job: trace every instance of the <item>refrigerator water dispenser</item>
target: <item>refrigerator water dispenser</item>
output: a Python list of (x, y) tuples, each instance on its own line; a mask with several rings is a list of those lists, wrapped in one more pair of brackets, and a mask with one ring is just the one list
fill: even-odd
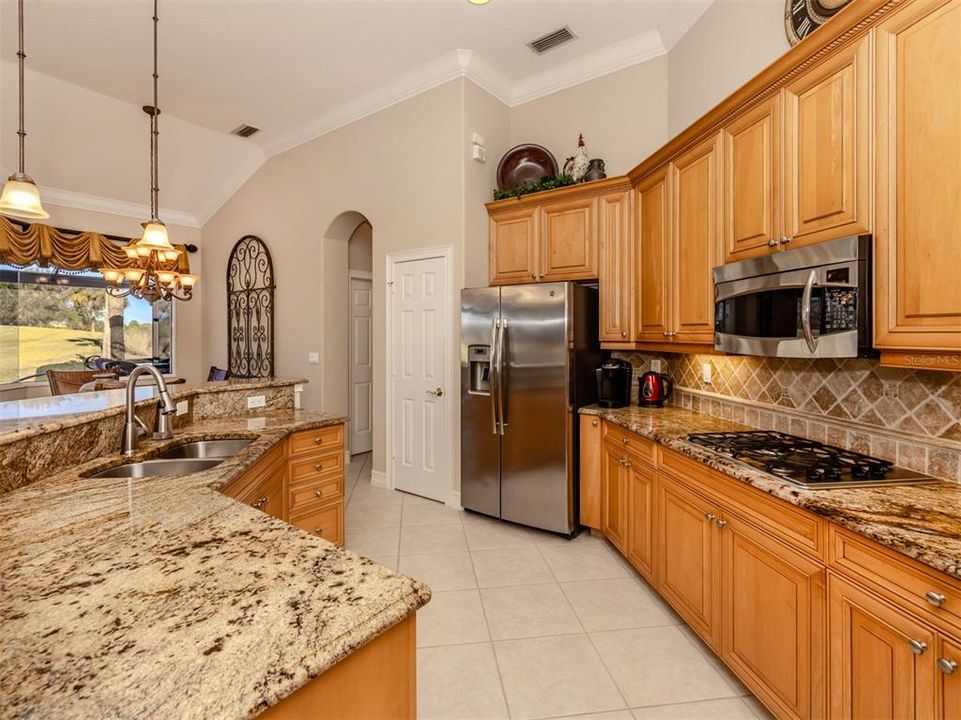
[(469, 390), (470, 394), (485, 395), (490, 395), (490, 345), (470, 345), (468, 349), (469, 373)]

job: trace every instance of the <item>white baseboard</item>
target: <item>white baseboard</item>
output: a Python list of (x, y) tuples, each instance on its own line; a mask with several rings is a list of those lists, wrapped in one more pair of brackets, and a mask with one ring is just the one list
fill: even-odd
[(463, 507), (461, 505), (461, 498), (460, 491), (450, 490), (449, 493), (448, 500), (446, 504), (449, 507), (459, 510), (463, 510)]
[(377, 487), (384, 488), (388, 488), (388, 481), (386, 471), (371, 470), (371, 485)]

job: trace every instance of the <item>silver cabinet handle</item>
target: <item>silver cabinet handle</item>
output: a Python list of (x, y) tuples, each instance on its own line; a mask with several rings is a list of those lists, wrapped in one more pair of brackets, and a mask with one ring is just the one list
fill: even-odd
[(531, 277), (535, 280), (537, 279), (537, 275), (536, 273), (532, 273)]
[(318, 463), (314, 465), (315, 469), (315, 470), (319, 471), (323, 469), (323, 464), (319, 463)]
[(626, 437), (622, 437), (622, 441), (624, 445), (629, 444), (630, 440), (630, 439)]
[(315, 444), (319, 445), (323, 443), (323, 439), (322, 437), (318, 437), (314, 439)]
[(621, 331), (621, 337), (627, 338), (627, 332), (625, 331)]
[(767, 244), (768, 244), (769, 247), (777, 247), (778, 245), (778, 240), (774, 238), (770, 238)]
[(816, 284), (817, 274), (816, 270), (811, 270), (804, 287), (802, 295), (801, 308), (801, 319), (802, 331), (804, 338), (806, 344), (811, 353), (815, 353), (817, 349), (817, 342), (814, 337), (811, 325), (811, 306), (813, 287)]
[(938, 668), (943, 674), (950, 675), (956, 672), (958, 668), (958, 662), (941, 657), (937, 661)]
[(667, 331), (663, 331), (662, 334), (665, 337), (669, 337), (670, 333)]
[(715, 520), (716, 524), (719, 528), (722, 528), (728, 524), (728, 521), (721, 519), (717, 519), (716, 522)]
[(925, 599), (932, 605), (938, 607), (943, 607), (946, 601), (946, 597), (944, 594), (934, 591), (927, 591), (925, 594)]
[(316, 497), (321, 497), (323, 493), (322, 490), (318, 490), (314, 493)]
[(705, 518), (708, 522), (712, 522), (716, 520), (717, 519), (715, 514), (711, 513), (706, 513)]
[(791, 238), (783, 234), (780, 238), (780, 244), (785, 245), (791, 242)]
[(442, 388), (439, 387), (434, 390), (430, 390), (424, 391), (428, 394), (432, 395), (436, 397), (441, 397), (445, 394)]
[(914, 639), (910, 639), (908, 643), (912, 652), (917, 655), (921, 655), (927, 650), (928, 646), (926, 642), (919, 640)]
[(592, 424), (593, 427), (597, 427), (598, 426), (598, 422), (595, 418), (595, 420), (593, 420), (591, 424)]

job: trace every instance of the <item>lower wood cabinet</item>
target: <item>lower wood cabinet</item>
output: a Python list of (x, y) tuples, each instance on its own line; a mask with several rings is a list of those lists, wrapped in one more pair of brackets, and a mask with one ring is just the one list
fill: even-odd
[(268, 514), (337, 544), (344, 544), (344, 465), (343, 424), (291, 434), (288, 439), (271, 449), (262, 459), (223, 489), (223, 493)]
[(936, 662), (938, 670), (936, 698), (940, 717), (946, 720), (961, 720), (961, 642), (943, 637), (939, 637)]
[(627, 534), (626, 557), (635, 569), (650, 582), (654, 582), (655, 552), (655, 470), (646, 466), (635, 459), (629, 459), (627, 469)]
[(602, 498), (602, 531), (609, 541), (623, 553), (627, 542), (627, 492), (628, 474), (626, 454), (621, 448), (610, 442), (605, 442), (603, 446), (603, 460), (604, 464)]
[(601, 417), (580, 414), (579, 421), (579, 516), (581, 525), (600, 531), (602, 514), (602, 491), (603, 457)]

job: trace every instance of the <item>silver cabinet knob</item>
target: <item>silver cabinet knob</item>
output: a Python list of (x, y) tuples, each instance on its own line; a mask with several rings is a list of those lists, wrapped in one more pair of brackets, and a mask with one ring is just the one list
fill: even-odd
[(318, 490), (314, 493), (316, 497), (321, 497), (323, 493), (322, 490)]
[(716, 521), (716, 525), (720, 528), (722, 528), (728, 524), (728, 521), (721, 519), (717, 519)]
[(532, 273), (531, 276), (531, 278), (535, 280), (537, 279), (537, 275), (536, 273)]
[(630, 439), (626, 437), (622, 437), (622, 441), (625, 445), (630, 443)]
[(621, 331), (621, 337), (627, 338), (627, 332), (625, 331)]
[(956, 672), (958, 668), (958, 662), (941, 657), (937, 661), (938, 668), (943, 674), (950, 675)]
[(778, 240), (773, 238), (771, 238), (767, 243), (769, 247), (777, 247), (778, 245)]
[(315, 470), (319, 471), (323, 469), (323, 465), (320, 463), (314, 464)]
[(912, 652), (917, 655), (921, 655), (927, 650), (928, 646), (926, 642), (919, 640), (914, 639), (910, 639), (908, 642)]
[(320, 535), (322, 534), (323, 530), (323, 528), (316, 528), (314, 531), (315, 534)]
[(323, 443), (323, 439), (322, 437), (318, 437), (314, 439), (315, 444), (319, 445)]
[(593, 427), (597, 427), (598, 426), (598, 422), (595, 418), (595, 420), (593, 420), (591, 424), (592, 424)]
[(630, 467), (631, 469), (632, 465), (630, 461), (625, 459), (624, 463), (624, 467), (629, 469)]
[(780, 238), (780, 244), (785, 245), (791, 242), (791, 238), (783, 234)]
[(715, 514), (711, 513), (706, 513), (705, 518), (708, 522), (712, 522), (716, 520), (717, 519)]
[(943, 607), (946, 601), (946, 597), (944, 594), (934, 591), (927, 591), (925, 594), (925, 599), (932, 605), (938, 607)]

